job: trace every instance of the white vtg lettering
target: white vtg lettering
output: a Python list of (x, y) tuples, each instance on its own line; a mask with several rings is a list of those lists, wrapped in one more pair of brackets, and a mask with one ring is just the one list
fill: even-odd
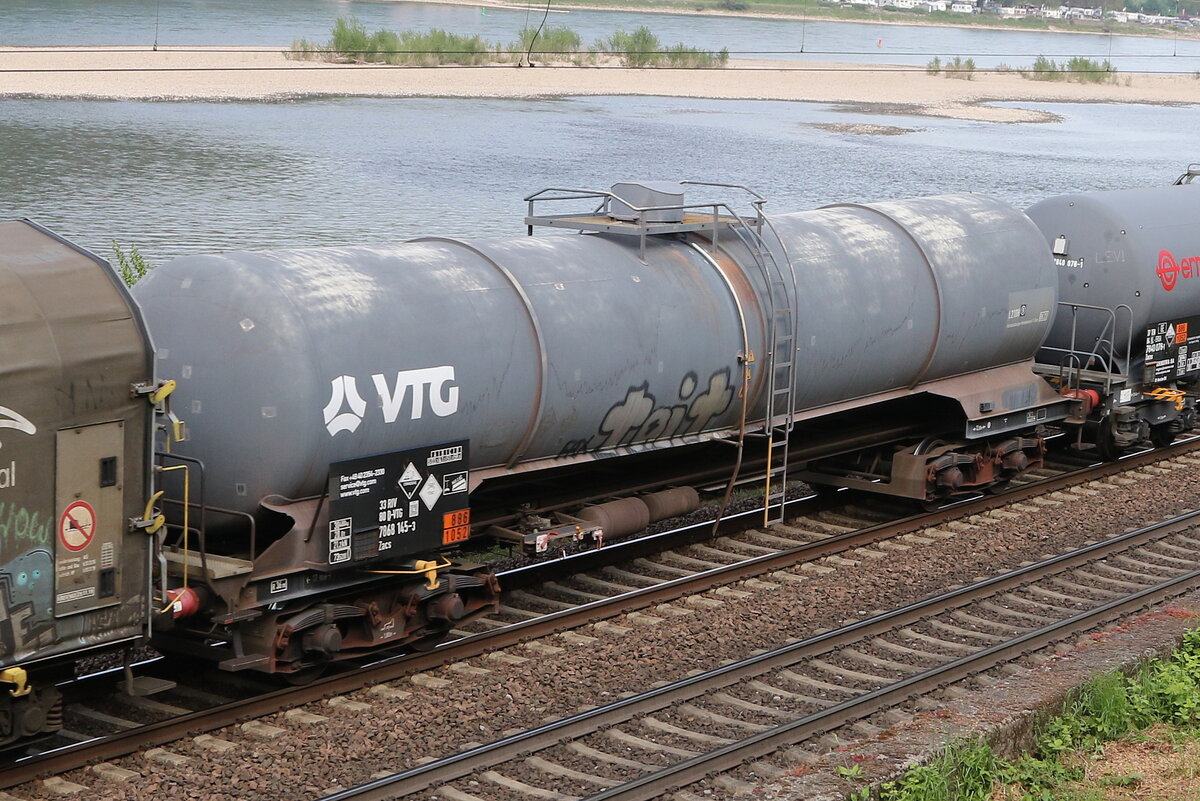
[[(386, 375), (379, 373), (371, 375), (378, 394), (385, 423), (394, 423), (400, 415), (407, 400), (410, 420), (419, 420), (424, 414), (426, 406), (437, 416), (445, 417), (458, 412), (459, 388), (450, 384), (455, 380), (455, 367), (446, 365), (397, 372), (394, 383), (390, 384)], [(367, 412), (367, 404), (360, 395), (355, 377), (343, 375), (332, 379), (330, 400), (323, 410), (324, 423), (331, 436), (343, 431), (353, 432), (357, 430)]]
[(411, 406), (410, 419), (417, 420), (423, 416), (425, 398), (427, 397), (431, 411), (441, 418), (457, 412), (459, 392), (458, 386), (445, 386), (456, 379), (454, 366), (439, 366), (398, 372), (394, 387), (389, 387), (384, 374), (376, 374), (372, 376), (381, 401), (385, 422), (392, 423), (398, 418), (405, 398), (411, 393)]
[(16, 465), (15, 460), (10, 462), (8, 466), (0, 466), (0, 489), (8, 488), (16, 485), (17, 478)]

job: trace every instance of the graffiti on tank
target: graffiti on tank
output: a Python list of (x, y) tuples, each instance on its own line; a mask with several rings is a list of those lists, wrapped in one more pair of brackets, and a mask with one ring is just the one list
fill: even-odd
[(7, 546), (18, 545), (34, 546), (43, 545), (51, 541), (52, 517), (43, 515), (39, 512), (31, 512), (27, 509), (14, 503), (0, 500), (0, 544)]
[(0, 658), (11, 657), (19, 658), (39, 648), (52, 644), (54, 639), (54, 620), (52, 614), (53, 561), (50, 552), (43, 548), (29, 550), (0, 568)]
[(560, 456), (570, 456), (699, 432), (708, 428), (712, 420), (729, 410), (736, 393), (731, 383), (731, 371), (727, 368), (712, 374), (704, 386), (695, 373), (688, 373), (681, 382), (678, 392), (678, 402), (666, 405), (649, 392), (649, 382), (629, 387), (623, 399), (607, 411), (596, 434), (587, 439), (569, 441), (560, 452)]

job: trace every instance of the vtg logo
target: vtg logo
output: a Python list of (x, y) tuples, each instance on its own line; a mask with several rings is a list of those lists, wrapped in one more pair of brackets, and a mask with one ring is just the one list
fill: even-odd
[(1176, 286), (1180, 277), (1189, 279), (1200, 275), (1200, 257), (1187, 258), (1177, 261), (1170, 251), (1165, 249), (1160, 251), (1158, 259), (1157, 274), (1165, 291), (1172, 291)]
[(36, 435), (37, 429), (35, 425), (26, 418), (8, 407), (0, 406), (0, 429), (7, 428), (15, 429), (29, 435)]
[[(450, 365), (397, 372), (395, 384), (390, 387), (384, 374), (373, 374), (372, 378), (379, 400), (385, 423), (393, 423), (398, 417), (405, 400), (411, 389), (410, 420), (417, 420), (423, 417), (426, 401), (434, 415), (445, 417), (458, 411), (459, 387), (447, 385), (455, 380), (455, 368)], [(366, 415), (367, 405), (358, 390), (355, 376), (342, 375), (331, 380), (331, 398), (323, 410), (324, 421), (331, 437), (342, 431), (355, 432)]]
[[(26, 418), (8, 407), (0, 406), (0, 429), (10, 428), (32, 436), (37, 434), (37, 427)], [(15, 486), (17, 482), (17, 464), (15, 460), (10, 460), (8, 464), (0, 464), (0, 489), (5, 489)]]

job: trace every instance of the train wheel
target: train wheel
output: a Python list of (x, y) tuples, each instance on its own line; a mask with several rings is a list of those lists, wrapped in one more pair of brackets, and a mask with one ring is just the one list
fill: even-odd
[(285, 683), (292, 686), (302, 686), (310, 683), (323, 676), (328, 668), (328, 664), (311, 666), (289, 673), (281, 673), (275, 674)]
[(915, 499), (917, 506), (923, 511), (932, 513), (940, 510), (943, 506), (951, 501), (950, 496), (942, 496), (923, 500)]
[(1177, 434), (1172, 423), (1165, 423), (1158, 425), (1154, 425), (1150, 427), (1150, 442), (1156, 447), (1165, 447), (1171, 445)]
[(1096, 434), (1096, 447), (1098, 456), (1104, 461), (1116, 461), (1122, 454), (1122, 450), (1116, 443), (1111, 415), (1106, 415), (1100, 419)]
[(429, 634), (406, 643), (404, 647), (416, 652), (426, 652), (431, 651), (441, 643), (447, 639), (448, 632), (441, 632), (439, 633)]

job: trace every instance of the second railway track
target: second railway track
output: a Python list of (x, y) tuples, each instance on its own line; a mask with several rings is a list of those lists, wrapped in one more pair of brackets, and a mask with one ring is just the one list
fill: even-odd
[[(967, 677), (998, 666), (1196, 587), (1200, 574), (1200, 511), (1178, 519), (1141, 529), (682, 680), (327, 797), (326, 801), (389, 799), (423, 795), (455, 801), (531, 798), (553, 801), (648, 801), (776, 754)], [(755, 766), (759, 773), (786, 775), (798, 756), (786, 754)], [(738, 783), (735, 777), (724, 784), (731, 791)]]

